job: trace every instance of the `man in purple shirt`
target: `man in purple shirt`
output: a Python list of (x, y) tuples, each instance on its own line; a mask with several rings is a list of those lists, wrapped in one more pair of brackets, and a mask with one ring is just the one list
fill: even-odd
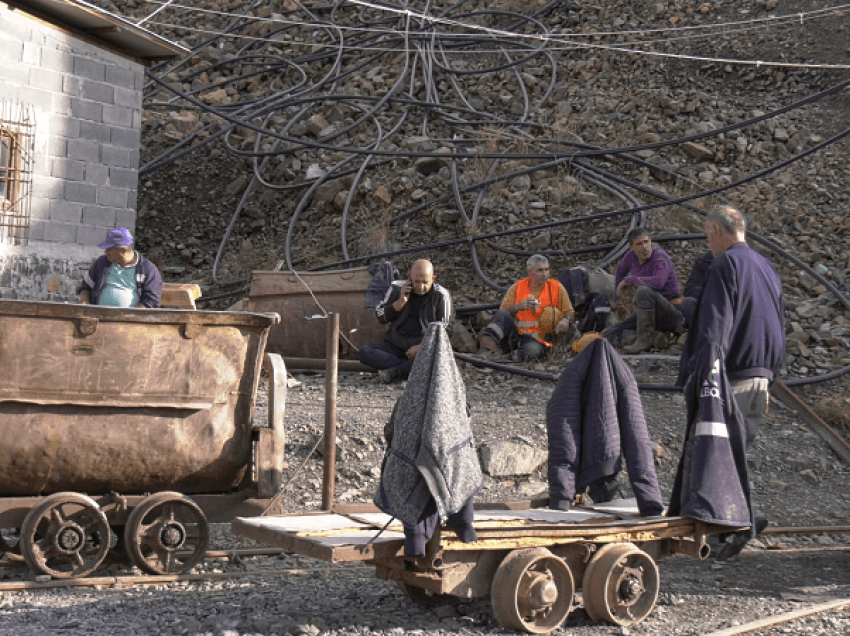
[(616, 269), (614, 302), (623, 294), (628, 286), (635, 287), (634, 297), (635, 315), (625, 318), (624, 323), (636, 322), (637, 337), (634, 343), (622, 348), (625, 354), (635, 354), (651, 348), (654, 342), (656, 329), (667, 331), (678, 331), (684, 326), (684, 317), (678, 307), (682, 300), (674, 265), (665, 250), (653, 246), (650, 233), (647, 229), (639, 227), (632, 230), (628, 235), (630, 250)]

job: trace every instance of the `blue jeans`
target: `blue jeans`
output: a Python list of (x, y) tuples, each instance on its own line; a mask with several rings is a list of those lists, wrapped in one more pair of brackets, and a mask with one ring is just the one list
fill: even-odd
[(514, 320), (508, 311), (499, 309), (493, 317), (490, 323), (481, 334), (491, 336), (498, 343), (501, 350), (505, 353), (517, 352), (518, 360), (538, 359), (543, 357), (547, 352), (547, 346), (532, 337), (519, 333)]

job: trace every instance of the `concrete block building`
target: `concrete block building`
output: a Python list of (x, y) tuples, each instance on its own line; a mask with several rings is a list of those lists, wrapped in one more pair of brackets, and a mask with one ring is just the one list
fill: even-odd
[(183, 48), (81, 0), (0, 0), (0, 298), (76, 301), (75, 289), (84, 271), (101, 251), (95, 246), (112, 226), (135, 228), (144, 66), (186, 53)]

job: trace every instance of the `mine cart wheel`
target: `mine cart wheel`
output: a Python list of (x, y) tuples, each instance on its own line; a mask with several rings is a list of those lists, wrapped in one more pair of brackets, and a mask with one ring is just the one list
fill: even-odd
[(21, 551), (20, 534), (20, 528), (9, 527), (11, 528), (0, 528), (0, 555), (12, 562), (23, 562), (23, 556)]
[(418, 605), (427, 606), (433, 605), (443, 601), (450, 597), (450, 595), (440, 594), (400, 581), (396, 581), (397, 587), (409, 598)]
[(655, 605), (659, 590), (659, 574), (657, 566), (650, 556), (632, 544), (627, 543), (605, 545), (587, 566), (583, 582), (583, 595), (586, 612), (592, 620), (602, 620), (623, 626), (628, 626), (640, 622), (650, 614)]
[(124, 544), (131, 562), (146, 572), (153, 574), (174, 574), (188, 571), (203, 559), (209, 545), (209, 532), (206, 517), (198, 505), (187, 496), (176, 492), (160, 492), (146, 498), (132, 510), (125, 525)]
[(598, 575), (601, 570), (598, 566), (601, 559), (605, 558), (605, 555), (613, 551), (621, 554), (624, 547), (630, 546), (633, 544), (614, 543), (610, 543), (602, 546), (595, 554), (590, 562), (585, 569), (582, 584), (582, 593), (585, 611), (591, 620), (596, 621), (603, 621), (602, 616), (596, 611), (597, 607), (593, 602), (591, 595), (591, 590), (593, 583), (593, 579)]
[(503, 628), (519, 630), (534, 634), (545, 634), (553, 631), (564, 621), (571, 610), (575, 592), (575, 585), (569, 568), (564, 561), (545, 548), (517, 549), (506, 556), (495, 573), (491, 586), (491, 602), (495, 616)]
[(61, 579), (87, 576), (101, 564), (109, 550), (110, 530), (106, 516), (95, 501), (84, 495), (71, 492), (51, 494), (28, 513), (21, 528), (20, 545), (23, 558), (32, 570)]

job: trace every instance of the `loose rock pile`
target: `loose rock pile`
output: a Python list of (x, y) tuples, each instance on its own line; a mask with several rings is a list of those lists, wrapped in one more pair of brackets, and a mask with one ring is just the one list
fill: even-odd
[[(194, 49), (187, 59), (154, 67), (145, 93), (138, 229), (141, 243), (171, 279), (201, 281), (207, 296), (230, 292), (222, 308), (245, 294), (251, 269), (360, 265), (389, 257), (403, 270), (417, 256), (430, 256), (459, 306), (497, 301), (508, 284), (523, 272), (527, 254), (544, 250), (557, 268), (595, 262), (612, 269), (622, 253), (622, 239), (632, 223), (649, 226), (657, 237), (689, 237), (665, 242), (684, 280), (695, 257), (702, 251), (700, 210), (724, 199), (744, 210), (782, 274), (789, 303), (788, 375), (816, 376), (850, 364), (846, 349), (850, 305), (835, 294), (849, 269), (845, 142), (832, 143), (798, 160), (792, 160), (850, 127), (846, 88), (799, 104), (848, 78), (847, 69), (825, 67), (846, 64), (847, 12), (824, 10), (817, 2), (717, 1), (699, 4), (610, 2), (598, 7), (562, 2), (503, 2), (451, 9), (449, 3), (428, 4), (429, 17), (405, 24), (404, 14), (352, 4), (306, 7), (287, 2), (255, 6), (236, 0), (162, 10), (147, 26)], [(103, 0), (107, 8), (135, 19), (148, 15), (149, 6)], [(685, 195), (691, 202), (625, 214), (618, 212)], [(629, 147), (633, 152), (615, 155), (600, 152)], [(423, 251), (395, 253), (419, 245)]]
[[(187, 59), (154, 67), (145, 93), (138, 224), (139, 244), (171, 280), (201, 282), (206, 297), (235, 293), (205, 307), (226, 307), (245, 293), (253, 269), (338, 267), (390, 259), (403, 271), (416, 256), (430, 257), (459, 307), (497, 301), (533, 251), (549, 252), (553, 269), (591, 263), (613, 268), (630, 225), (645, 224), (675, 260), (682, 281), (704, 246), (700, 211), (723, 199), (743, 209), (780, 272), (789, 306), (785, 377), (814, 377), (849, 366), (850, 305), (834, 292), (850, 270), (846, 140), (793, 160), (850, 128), (847, 88), (796, 107), (786, 108), (849, 79), (847, 69), (797, 66), (847, 64), (848, 13), (808, 0), (611, 1), (595, 5), (509, 0), (468, 4), (440, 2), (409, 6), (412, 15), (348, 2), (337, 6), (275, 1), (211, 0), (164, 9), (144, 26), (194, 49)], [(428, 610), (413, 605), (391, 585), (374, 579), (369, 569), (354, 569), (143, 588), (15, 594), (0, 596), (0, 634), (82, 633), (396, 634), (496, 633), (487, 601), (456, 601)], [(575, 610), (564, 627), (570, 635), (702, 634), (850, 592), (845, 534), (810, 536), (766, 536), (729, 564), (678, 557), (662, 563), (660, 604), (645, 623), (615, 632)], [(776, 525), (840, 525), (850, 516), (849, 469), (788, 410), (776, 404), (750, 461), (758, 503)], [(552, 384), (488, 370), (464, 369), (479, 449), (489, 458), (484, 499), (507, 500), (546, 496), (544, 407)], [(341, 375), (337, 501), (370, 501), (383, 454), (382, 428), (402, 387), (380, 385), (372, 376)], [(287, 480), (304, 463), (285, 495), (286, 510), (316, 509), (321, 497), (321, 458), (308, 455), (323, 427), (323, 379), (306, 374), (288, 395)], [(643, 393), (662, 490), (667, 497), (681, 448), (683, 404), (673, 393)], [(847, 634), (850, 617), (845, 609), (752, 634)], [(638, 359), (632, 362), (638, 381), (668, 383), (675, 374), (668, 361)], [(800, 387), (810, 404), (838, 403), (848, 385), (841, 380)], [(148, 16), (153, 8), (128, 0), (98, 2), (131, 20)], [(287, 556), (272, 567), (314, 569), (316, 562)], [(215, 547), (243, 546), (224, 529), (216, 529)], [(230, 561), (202, 567), (237, 572), (256, 565)], [(692, 197), (680, 205), (634, 210), (677, 197)], [(556, 374), (565, 360), (556, 358), (537, 370)], [(496, 461), (508, 455), (529, 460), (523, 467)], [(732, 60), (760, 60), (788, 65), (740, 64)], [(29, 578), (31, 573), (12, 571), (5, 578)]]

